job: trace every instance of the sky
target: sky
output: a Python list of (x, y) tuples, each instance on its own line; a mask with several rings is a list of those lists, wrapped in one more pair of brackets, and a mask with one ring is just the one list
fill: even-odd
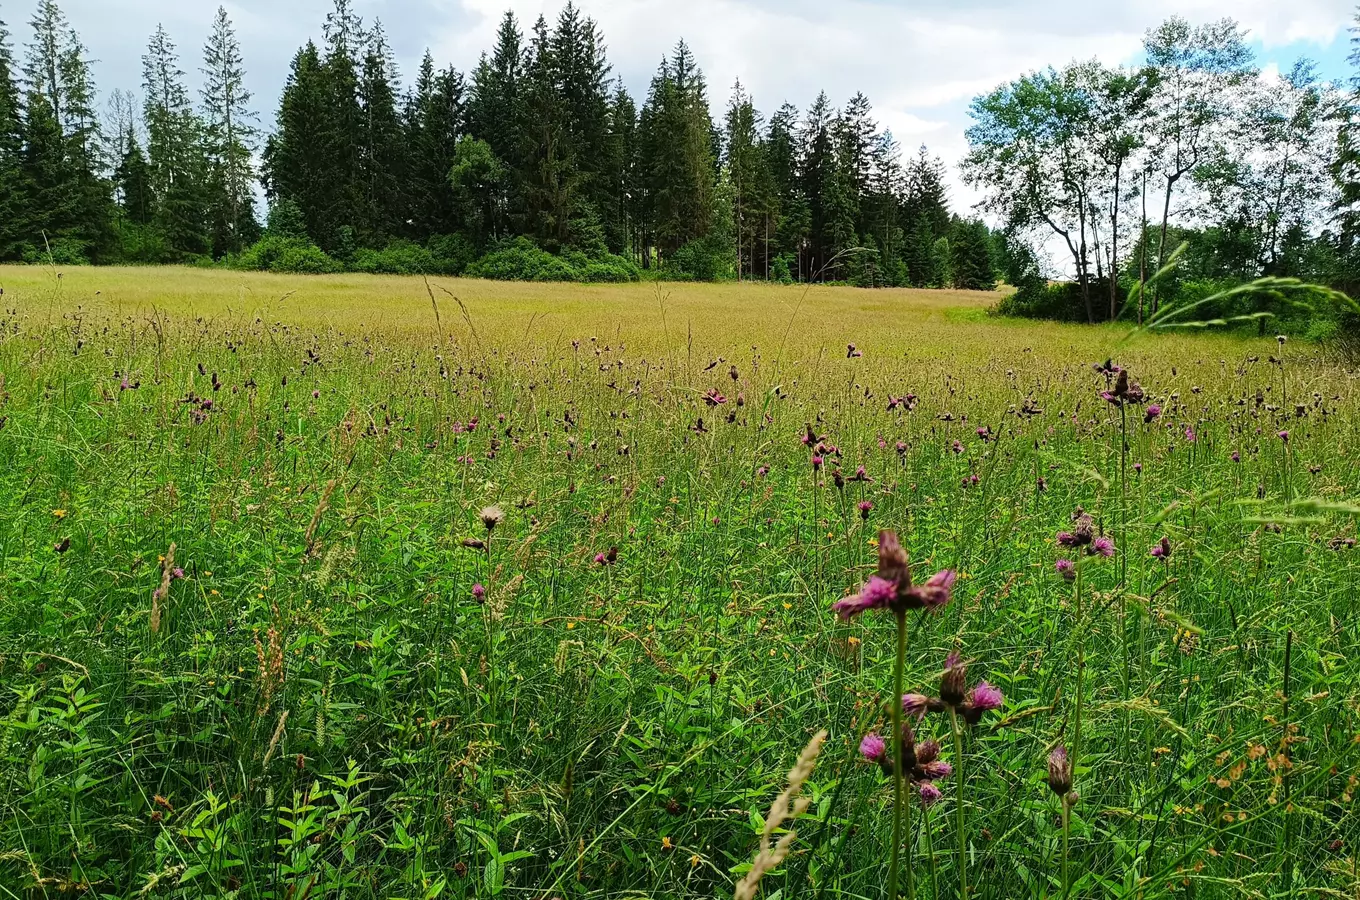
[[(979, 198), (958, 179), (955, 165), (965, 151), (970, 99), (1030, 70), (1094, 57), (1109, 65), (1138, 63), (1143, 33), (1173, 13), (1197, 23), (1233, 16), (1247, 30), (1262, 69), (1286, 69), (1301, 55), (1316, 60), (1323, 78), (1346, 79), (1354, 0), (1059, 0), (818, 0), (577, 0), (579, 7), (602, 27), (613, 69), (640, 103), (658, 63), (681, 37), (689, 43), (706, 76), (715, 117), (720, 114), (738, 78), (767, 115), (787, 100), (805, 109), (821, 89), (838, 105), (860, 90), (872, 101), (878, 122), (890, 129), (908, 154), (922, 143), (949, 165), (952, 206), (963, 213)], [(156, 24), (163, 24), (178, 47), (191, 85), (198, 87), (201, 51), (219, 0), (58, 0), (89, 50), (102, 98), (118, 87), (140, 93), (142, 52)], [(492, 42), (501, 14), (512, 8), (526, 31), (540, 13), (553, 20), (562, 4), (556, 0), (354, 0), (366, 24), (380, 19), (405, 76), (411, 75), (427, 46), (438, 63), (469, 71)], [(271, 125), (291, 57), (309, 37), (320, 41), (321, 25), (333, 0), (233, 0), (224, 4), (236, 27), (261, 124)], [(19, 54), (28, 38), (33, 0), (0, 0), (0, 20), (6, 21)]]

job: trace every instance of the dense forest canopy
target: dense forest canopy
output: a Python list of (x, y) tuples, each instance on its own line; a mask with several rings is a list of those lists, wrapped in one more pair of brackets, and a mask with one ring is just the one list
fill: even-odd
[[(1322, 82), (1306, 60), (1278, 75), (1262, 75), (1239, 25), (1229, 20), (1195, 25), (1175, 17), (1148, 31), (1140, 64), (1116, 68), (1089, 60), (1029, 73), (974, 100), (962, 175), (984, 198), (971, 218), (949, 208), (944, 165), (923, 147), (904, 153), (861, 92), (838, 106), (823, 92), (804, 110), (786, 102), (765, 112), (739, 81), (714, 116), (713, 88), (683, 39), (659, 63), (644, 96), (633, 97), (612, 70), (601, 29), (573, 3), (530, 24), (505, 13), (491, 46), (469, 73), (439, 64), (428, 51), (411, 77), (403, 78), (380, 22), (360, 19), (351, 0), (336, 0), (314, 40), (297, 50), (271, 117), (245, 88), (244, 57), (226, 10), (219, 9), (198, 62), (203, 87), (195, 97), (186, 86), (185, 55), (159, 26), (145, 47), (140, 94), (115, 89), (101, 104), (81, 37), (53, 0), (39, 0), (19, 49), (0, 22), (0, 261), (195, 263), (296, 271), (435, 272), (489, 277), (605, 281), (642, 277), (840, 281), (858, 285), (993, 289), (1000, 276), (1019, 289), (1007, 311), (1096, 321), (1121, 314), (1130, 287), (1159, 269), (1176, 246), (1188, 245), (1181, 267), (1142, 298), (1150, 306), (1262, 275), (1301, 276), (1344, 286), (1353, 282), (1360, 211), (1360, 146), (1354, 127), (1354, 90)], [(1042, 250), (1061, 246), (1068, 261), (1051, 269)]]

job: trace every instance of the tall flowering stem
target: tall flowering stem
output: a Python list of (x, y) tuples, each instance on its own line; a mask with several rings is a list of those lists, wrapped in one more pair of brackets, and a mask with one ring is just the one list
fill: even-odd
[(957, 790), (956, 805), (957, 855), (957, 864), (960, 882), (959, 893), (960, 900), (966, 900), (968, 893), (968, 885), (966, 872), (967, 840), (965, 825), (965, 814), (964, 795), (966, 774), (963, 750), (963, 727), (956, 708), (950, 705), (949, 712), (954, 748)]
[[(903, 697), (904, 681), (904, 669), (907, 639), (906, 609), (899, 609), (895, 611), (896, 625), (896, 651), (894, 669), (892, 701), (890, 707), (892, 743), (895, 748), (895, 762), (893, 774), (893, 821), (888, 884), (890, 900), (898, 898), (899, 864), (904, 818), (908, 831), (910, 828), (910, 812), (904, 799), (903, 785), (906, 771), (906, 743), (902, 738), (902, 704), (898, 698)], [(907, 867), (906, 893), (909, 900), (914, 899), (914, 881), (911, 866)]]
[[(860, 749), (864, 756), (887, 769), (890, 760), (893, 783), (893, 822), (887, 887), (889, 900), (897, 900), (904, 825), (910, 830), (909, 801), (904, 792), (906, 777), (911, 776), (913, 784), (938, 796), (931, 779), (948, 774), (948, 767), (925, 768), (925, 763), (935, 761), (935, 757), (924, 758), (918, 755), (914, 734), (903, 723), (903, 689), (907, 636), (907, 613), (912, 610), (936, 611), (950, 603), (956, 575), (953, 571), (940, 571), (922, 585), (913, 584), (906, 553), (894, 531), (884, 530), (879, 533), (877, 572), (866, 581), (858, 593), (844, 597), (832, 606), (841, 619), (848, 620), (869, 610), (885, 610), (893, 613), (896, 624), (896, 646), (890, 714), (891, 732), (888, 743), (876, 735), (866, 735)], [(906, 881), (908, 899), (914, 897), (914, 884), (909, 866)], [(939, 751), (932, 743), (932, 753)]]

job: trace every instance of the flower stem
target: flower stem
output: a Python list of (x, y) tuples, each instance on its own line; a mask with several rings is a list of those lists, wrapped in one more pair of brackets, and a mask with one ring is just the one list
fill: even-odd
[(939, 890), (937, 876), (937, 868), (933, 848), (929, 811), (923, 803), (924, 829), (927, 855), (931, 880), (931, 894), (932, 900), (939, 900)]
[(960, 900), (966, 900), (968, 893), (966, 865), (967, 841), (965, 827), (965, 809), (964, 804), (965, 770), (963, 748), (963, 733), (957, 710), (951, 706), (949, 711), (953, 735), (955, 762), (954, 774), (957, 784), (956, 819), (958, 866), (960, 884), (959, 895)]
[(1062, 881), (1063, 889), (1062, 896), (1063, 900), (1067, 900), (1071, 889), (1069, 867), (1070, 804), (1065, 796), (1061, 800), (1062, 855)]
[[(893, 821), (888, 884), (890, 900), (897, 900), (898, 894), (900, 852), (902, 840), (904, 814), (910, 828), (910, 811), (903, 795), (903, 786), (905, 773), (905, 748), (901, 732), (902, 702), (907, 633), (906, 610), (896, 610), (897, 638), (893, 683), (893, 693), (890, 699), (891, 741), (895, 756), (893, 771)], [(906, 881), (907, 900), (914, 898), (914, 888), (911, 869), (908, 865)]]

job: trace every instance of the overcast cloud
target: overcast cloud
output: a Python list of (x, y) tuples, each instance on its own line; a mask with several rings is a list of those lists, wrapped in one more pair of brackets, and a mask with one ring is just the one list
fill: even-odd
[[(1174, 12), (1197, 22), (1233, 15), (1248, 30), (1263, 65), (1285, 68), (1301, 54), (1318, 59), (1323, 77), (1345, 78), (1352, 0), (1172, 0), (1056, 2), (971, 0), (578, 0), (578, 5), (601, 25), (614, 69), (640, 102), (659, 61), (682, 36), (691, 46), (706, 75), (716, 115), (739, 77), (766, 114), (787, 99), (803, 109), (823, 88), (837, 105), (860, 89), (872, 99), (879, 122), (890, 129), (908, 152), (922, 142), (952, 165), (963, 154), (968, 102), (973, 96), (1028, 70), (1093, 56), (1111, 65), (1138, 61), (1143, 32)], [(197, 87), (202, 45), (218, 3), (214, 0), (65, 0), (60, 4), (90, 49), (102, 97), (118, 87), (140, 93), (142, 51), (151, 32), (162, 22), (180, 49), (183, 67)], [(541, 12), (551, 20), (562, 4), (540, 0), (355, 0), (366, 23), (380, 18), (406, 75), (411, 73), (427, 45), (440, 63), (468, 71), (490, 44), (504, 9), (513, 9), (526, 29)], [(292, 53), (309, 38), (318, 38), (331, 0), (235, 0), (225, 5), (237, 28), (262, 124), (270, 125)], [(32, 3), (0, 0), (0, 13), (20, 48), (27, 40)], [(975, 198), (950, 175), (956, 208), (967, 206)]]

